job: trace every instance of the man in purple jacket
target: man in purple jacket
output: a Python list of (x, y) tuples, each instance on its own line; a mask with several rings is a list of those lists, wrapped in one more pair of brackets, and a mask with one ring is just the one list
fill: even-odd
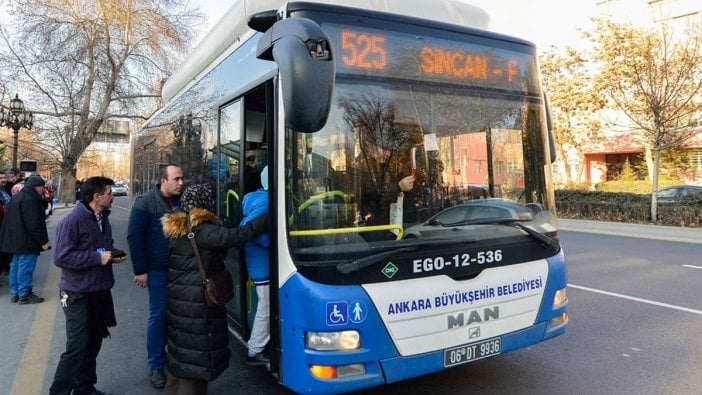
[(50, 390), (50, 394), (86, 394), (97, 395), (105, 393), (97, 390), (96, 360), (100, 350), (103, 338), (109, 336), (108, 328), (116, 325), (111, 290), (115, 282), (112, 264), (124, 262), (126, 258), (124, 253), (114, 248), (109, 216), (113, 198), (111, 187), (114, 181), (105, 177), (93, 177), (88, 179), (81, 185), (82, 199), (70, 213), (59, 222), (56, 232), (56, 249), (54, 255), (54, 263), (62, 269), (59, 284), (62, 308), (66, 318), (66, 351), (61, 355)]

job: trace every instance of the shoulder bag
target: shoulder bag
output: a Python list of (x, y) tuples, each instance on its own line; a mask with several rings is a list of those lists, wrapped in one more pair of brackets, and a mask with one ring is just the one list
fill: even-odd
[(230, 273), (226, 269), (213, 273), (208, 277), (203, 265), (191, 226), (190, 217), (188, 212), (187, 217), (187, 222), (188, 232), (187, 236), (190, 241), (193, 248), (203, 282), (202, 282), (205, 294), (205, 298), (209, 307), (223, 306), (233, 298), (233, 282)]

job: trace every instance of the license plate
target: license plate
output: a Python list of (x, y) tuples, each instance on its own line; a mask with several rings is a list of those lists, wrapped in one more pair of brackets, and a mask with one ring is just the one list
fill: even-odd
[(447, 367), (461, 364), (496, 355), (501, 353), (501, 338), (498, 337), (474, 343), (467, 344), (451, 348), (444, 350), (444, 366)]

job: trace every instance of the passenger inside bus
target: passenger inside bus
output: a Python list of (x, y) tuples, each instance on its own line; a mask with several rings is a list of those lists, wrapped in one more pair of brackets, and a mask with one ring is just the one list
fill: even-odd
[(305, 144), (305, 152), (303, 156), (303, 175), (305, 182), (306, 190), (310, 196), (321, 192), (328, 192), (338, 187), (338, 183), (336, 179), (336, 173), (332, 166), (331, 161), (328, 157), (313, 151), (313, 134), (307, 134)]
[(261, 172), (257, 169), (256, 164), (256, 156), (253, 152), (247, 155), (245, 163), (244, 173), (245, 181), (244, 179), (245, 190), (245, 194), (255, 191), (259, 190), (261, 187), (260, 176)]

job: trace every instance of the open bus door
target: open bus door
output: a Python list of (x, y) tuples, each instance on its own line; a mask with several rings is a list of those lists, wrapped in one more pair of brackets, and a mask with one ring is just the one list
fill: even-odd
[[(228, 219), (228, 224), (237, 226), (242, 219), (241, 203), (253, 183), (252, 170), (258, 175), (265, 166), (269, 167), (271, 229), (275, 229), (275, 202), (283, 193), (272, 188), (276, 179), (274, 136), (284, 131), (276, 130), (274, 109), (281, 105), (285, 109), (284, 118), (286, 126), (312, 133), (318, 131), (326, 122), (329, 112), (334, 81), (334, 64), (328, 52), (328, 40), (316, 23), (305, 19), (279, 20), (269, 15), (264, 23), (256, 27), (265, 32), (258, 42), (257, 58), (275, 61), (279, 69), (279, 81), (281, 92), (280, 103), (276, 104), (276, 87), (272, 80), (255, 87), (233, 103), (230, 111), (225, 106), (220, 109), (220, 147), (239, 141), (236, 158), (229, 158), (229, 165), (234, 165), (237, 174), (230, 178), (235, 181), (226, 189), (229, 217), (238, 216), (237, 220)], [(235, 297), (227, 306), (230, 328), (243, 342), (249, 339), (258, 301), (255, 287), (246, 269), (245, 247), (235, 251), (229, 251), (225, 263), (232, 274), (235, 286)], [(269, 369), (273, 375), (279, 376), (281, 344), (278, 323), (279, 317), (277, 255), (274, 248), (270, 248), (270, 341), (265, 349), (271, 360)], [(271, 232), (271, 246), (277, 245), (276, 232)], [(308, 46), (314, 43), (314, 51), (310, 52)], [(246, 159), (253, 160), (247, 166)], [(234, 125), (225, 126), (228, 121)], [(274, 23), (277, 29), (271, 28)]]
[[(260, 179), (261, 170), (268, 165), (268, 130), (271, 130), (273, 121), (273, 83), (269, 81), (256, 87), (237, 99), (220, 107), (220, 130), (219, 134), (220, 160), (222, 171), (220, 177), (220, 218), (227, 227), (239, 226), (244, 216), (242, 202), (246, 194), (261, 188)], [(229, 249), (225, 259), (225, 265), (232, 275), (235, 287), (235, 296), (227, 305), (229, 328), (242, 341), (249, 340), (257, 304), (256, 289), (246, 269), (245, 247)]]

